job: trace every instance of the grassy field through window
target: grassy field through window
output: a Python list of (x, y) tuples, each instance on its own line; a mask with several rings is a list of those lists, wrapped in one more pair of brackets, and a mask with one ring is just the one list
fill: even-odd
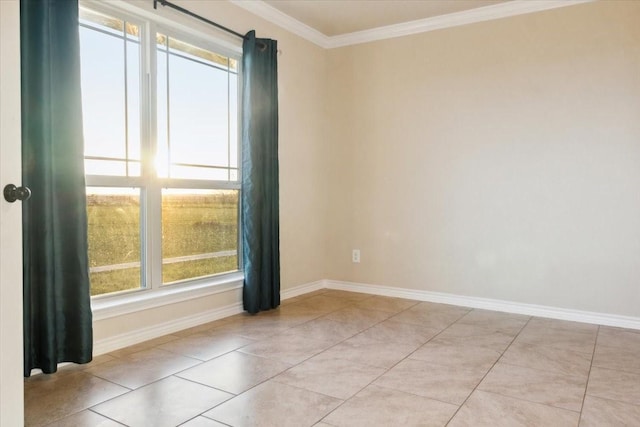
[[(164, 190), (162, 197), (162, 224), (163, 284), (237, 270), (238, 266), (237, 250), (238, 232), (238, 191), (232, 190)], [(92, 296), (125, 290), (141, 288), (140, 249), (140, 190), (104, 189), (94, 193), (88, 188), (89, 255)]]

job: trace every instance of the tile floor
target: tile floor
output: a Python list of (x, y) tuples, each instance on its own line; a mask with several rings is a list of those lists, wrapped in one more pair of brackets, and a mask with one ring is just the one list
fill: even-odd
[(285, 301), (279, 309), (254, 316), (238, 315), (96, 357), (89, 366), (68, 365), (55, 375), (36, 375), (25, 381), (25, 409), (27, 426), (271, 426), (606, 426), (640, 426), (640, 331), (628, 330), (339, 291), (323, 290)]

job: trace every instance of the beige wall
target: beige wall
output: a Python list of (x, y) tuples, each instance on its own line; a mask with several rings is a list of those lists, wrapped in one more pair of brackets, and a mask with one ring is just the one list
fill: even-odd
[[(325, 278), (325, 251), (321, 242), (325, 239), (326, 221), (324, 196), (327, 192), (327, 184), (324, 174), (326, 157), (323, 153), (325, 140), (326, 118), (326, 61), (327, 51), (229, 3), (221, 1), (194, 1), (175, 1), (175, 3), (242, 33), (255, 29), (258, 37), (278, 39), (278, 46), (282, 53), (278, 58), (279, 74), (279, 110), (280, 214), (281, 287), (285, 290), (294, 286), (316, 281)], [(239, 302), (242, 295), (236, 290), (199, 299), (147, 310), (139, 313), (94, 322), (94, 337), (98, 341), (186, 316), (192, 316)], [(218, 37), (224, 34), (213, 32), (210, 27), (158, 5), (159, 14)], [(142, 10), (153, 11), (152, 2), (146, 0), (130, 2)], [(228, 39), (236, 43), (241, 43), (236, 39)]]
[[(329, 168), (327, 264), (327, 278), (640, 317), (640, 24), (640, 2), (607, 1), (586, 4), (329, 51), (331, 156)], [(354, 247), (362, 250), (362, 263), (352, 265), (349, 254)]]

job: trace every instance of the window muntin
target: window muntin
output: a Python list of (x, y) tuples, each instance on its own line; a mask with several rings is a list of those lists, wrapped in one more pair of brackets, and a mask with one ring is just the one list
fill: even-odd
[[(128, 17), (115, 11), (92, 5), (99, 12), (81, 7), (80, 18), (83, 106), (85, 137), (85, 169), (87, 181), (90, 245), (89, 253), (93, 295), (102, 295), (123, 290), (152, 289), (238, 270), (239, 211), (238, 120), (238, 57), (228, 57), (211, 48), (210, 44), (175, 34), (168, 28), (156, 29), (155, 23)], [(113, 247), (110, 229), (127, 234), (126, 252)], [(127, 213), (128, 223), (117, 222), (115, 211)], [(156, 34), (155, 40), (145, 40), (145, 34)], [(136, 224), (129, 219), (136, 213), (138, 220)], [(137, 229), (137, 242), (133, 237), (133, 228)]]

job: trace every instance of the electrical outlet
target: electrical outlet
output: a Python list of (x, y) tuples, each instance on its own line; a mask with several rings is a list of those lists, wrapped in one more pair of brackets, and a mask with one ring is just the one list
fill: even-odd
[(352, 262), (355, 263), (360, 263), (361, 256), (360, 255), (360, 250), (358, 249), (354, 249), (352, 252)]

